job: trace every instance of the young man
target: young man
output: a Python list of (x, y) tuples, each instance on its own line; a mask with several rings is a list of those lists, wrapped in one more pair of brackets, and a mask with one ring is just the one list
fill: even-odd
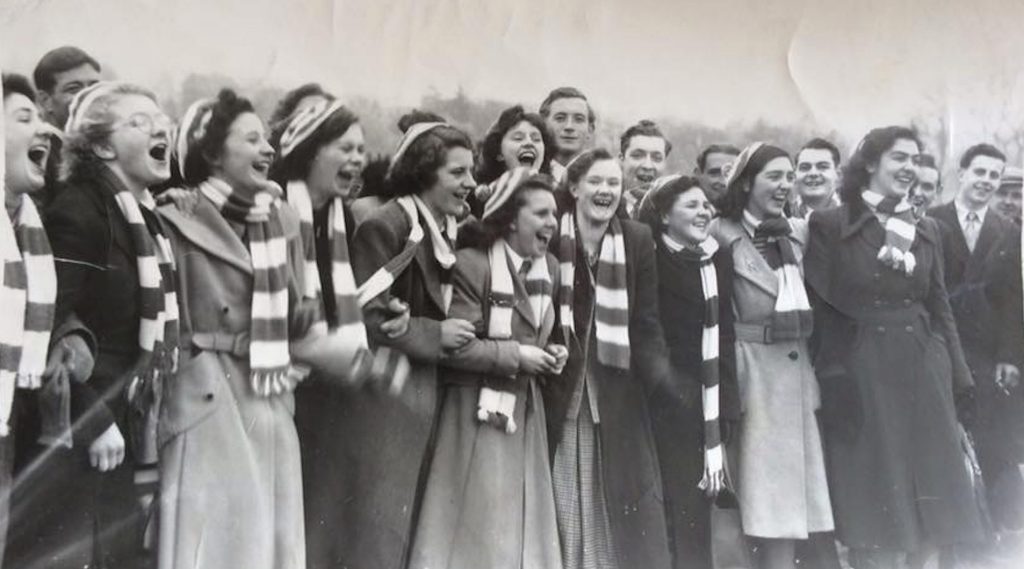
[(814, 138), (806, 143), (798, 152), (796, 156), (795, 200), (793, 213), (795, 217), (805, 218), (813, 211), (838, 206), (839, 201), (835, 192), (839, 176), (840, 154), (836, 146), (830, 142), (821, 138)]
[(624, 203), (628, 214), (632, 216), (636, 206), (654, 181), (663, 175), (672, 146), (656, 124), (649, 120), (643, 120), (628, 128), (620, 138), (620, 153), (619, 158), (623, 172)]
[(38, 103), (45, 119), (59, 129), (63, 129), (68, 115), (68, 108), (74, 96), (83, 89), (100, 81), (101, 66), (95, 59), (78, 47), (70, 46), (62, 46), (49, 51), (40, 59), (33, 73), (33, 79), (39, 95)]
[(697, 158), (697, 165), (694, 173), (698, 178), (708, 197), (712, 202), (716, 202), (725, 193), (728, 171), (732, 164), (740, 153), (739, 149), (733, 145), (723, 144), (712, 144), (701, 151)]
[(596, 116), (585, 95), (575, 87), (561, 87), (553, 90), (540, 105), (539, 114), (544, 118), (548, 128), (555, 140), (556, 154), (550, 165), (552, 175), (558, 183), (564, 180), (566, 167), (570, 161), (583, 151), (588, 148), (596, 127)]
[(911, 200), (918, 216), (924, 215), (931, 205), (942, 192), (941, 176), (934, 155), (923, 153), (919, 157), (917, 182), (912, 191)]
[(1001, 182), (996, 192), (994, 204), (996, 211), (1015, 222), (1019, 227), (1022, 223), (1022, 186), (1024, 186), (1024, 177), (1020, 168), (1006, 167)]
[[(989, 494), (989, 506), (997, 529), (1019, 529), (1017, 504), (1008, 504), (1008, 497), (1018, 493), (1021, 479), (1016, 465), (1024, 458), (1016, 447), (1020, 435), (1022, 410), (1019, 400), (1020, 371), (1013, 363), (1001, 360), (998, 323), (989, 300), (985, 294), (985, 271), (988, 261), (1017, 229), (1013, 223), (989, 208), (1001, 180), (1006, 160), (1003, 152), (988, 144), (979, 144), (968, 148), (960, 162), (958, 194), (952, 202), (932, 208), (927, 214), (938, 222), (944, 258), (945, 284), (968, 365), (975, 382), (975, 409), (967, 421), (976, 443), (976, 451)], [(1018, 315), (1017, 326), (1023, 326)]]

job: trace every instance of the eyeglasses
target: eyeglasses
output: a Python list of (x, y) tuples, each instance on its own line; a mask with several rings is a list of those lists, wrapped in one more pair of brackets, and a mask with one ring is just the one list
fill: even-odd
[(147, 135), (151, 136), (156, 133), (165, 132), (172, 138), (176, 130), (176, 126), (173, 120), (165, 114), (161, 113), (152, 115), (140, 112), (131, 115), (126, 120), (119, 124), (115, 125), (115, 129), (122, 127), (122, 126), (136, 129)]

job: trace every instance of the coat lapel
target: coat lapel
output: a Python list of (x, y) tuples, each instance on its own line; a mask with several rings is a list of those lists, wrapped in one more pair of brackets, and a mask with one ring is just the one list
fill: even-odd
[(977, 241), (973, 252), (971, 252), (965, 272), (965, 276), (974, 275), (979, 269), (984, 267), (985, 261), (989, 253), (1001, 234), (1000, 227), (1001, 224), (996, 212), (990, 207), (989, 211), (985, 214), (985, 219), (980, 229)]
[(434, 257), (430, 233), (425, 231), (426, 234), (418, 246), (414, 258), (414, 262), (418, 265), (424, 280), (424, 286), (430, 299), (442, 313), (446, 313), (445, 305), (441, 289), (440, 268)]
[(734, 259), (735, 273), (774, 297), (778, 296), (778, 279), (775, 273), (766, 262), (740, 224), (732, 220), (722, 219), (719, 224), (720, 242), (732, 248)]
[(950, 256), (960, 259), (965, 259), (969, 258), (970, 254), (963, 231), (959, 222), (954, 203), (951, 201), (932, 210), (932, 216), (948, 225), (952, 229), (949, 244), (953, 246), (954, 250), (950, 251), (946, 254), (948, 259)]
[(250, 255), (244, 244), (208, 199), (201, 197), (191, 215), (182, 214), (173, 204), (162, 206), (157, 210), (165, 221), (176, 228), (181, 235), (197, 247), (247, 273), (252, 273), (252, 265)]
[(511, 258), (506, 257), (510, 273), (513, 277), (515, 303), (514, 308), (533, 330), (537, 328), (537, 322), (530, 304), (529, 295), (520, 277), (514, 267)]

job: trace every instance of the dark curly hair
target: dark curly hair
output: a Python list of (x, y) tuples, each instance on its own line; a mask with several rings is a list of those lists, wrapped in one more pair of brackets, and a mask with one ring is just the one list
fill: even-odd
[(466, 224), (460, 229), (458, 247), (463, 248), (471, 247), (485, 249), (491, 246), (498, 238), (506, 236), (509, 232), (509, 227), (515, 220), (521, 208), (525, 205), (527, 196), (532, 191), (544, 191), (554, 194), (556, 185), (554, 179), (548, 174), (533, 174), (522, 179), (507, 200), (500, 207), (484, 220), (475, 220)]
[(544, 120), (538, 113), (527, 113), (521, 105), (516, 105), (502, 111), (496, 123), (489, 129), (480, 146), (480, 163), (475, 174), (476, 181), (481, 184), (487, 184), (499, 178), (509, 167), (501, 158), (501, 145), (504, 137), (510, 130), (525, 121), (539, 130), (544, 147), (543, 156), (539, 157), (541, 161), (540, 173), (549, 173), (549, 165), (556, 152), (555, 141), (548, 130)]
[(566, 174), (565, 179), (556, 193), (560, 214), (572, 210), (575, 206), (576, 199), (570, 189), (578, 184), (596, 162), (611, 160), (618, 162), (612, 154), (607, 149), (599, 147), (583, 152), (570, 162)]
[(871, 174), (868, 170), (869, 166), (876, 166), (884, 153), (893, 147), (898, 140), (909, 140), (915, 143), (920, 152), (923, 146), (916, 131), (910, 128), (902, 126), (888, 126), (873, 129), (862, 139), (857, 148), (844, 167), (839, 190), (840, 197), (843, 202), (849, 204), (862, 204), (861, 194), (869, 185)]
[[(283, 187), (288, 181), (305, 179), (308, 174), (313, 161), (322, 147), (331, 143), (342, 136), (353, 126), (358, 124), (359, 119), (352, 111), (345, 107), (341, 107), (333, 113), (306, 139), (299, 144), (288, 156), (277, 159), (272, 166), (270, 177)], [(271, 142), (280, 157), (280, 136)]]
[(693, 188), (701, 188), (699, 180), (695, 177), (689, 176), (681, 176), (664, 185), (648, 196), (651, 206), (643, 208), (640, 212), (638, 220), (646, 224), (652, 229), (653, 235), (658, 236), (665, 232), (665, 225), (662, 219), (674, 206), (679, 196)]
[(184, 182), (191, 186), (198, 185), (211, 176), (210, 161), (221, 154), (224, 143), (227, 138), (231, 126), (240, 115), (250, 112), (254, 113), (254, 107), (248, 99), (241, 97), (232, 89), (224, 88), (219, 92), (211, 110), (211, 117), (202, 136), (188, 152), (184, 166)]
[[(455, 148), (463, 148), (472, 152), (473, 148), (472, 142), (467, 134), (453, 126), (446, 124), (432, 129), (418, 137), (393, 164), (387, 180), (384, 197), (388, 198), (418, 194), (428, 189), (437, 182), (437, 170), (445, 166), (448, 150)], [(404, 133), (415, 124), (423, 122), (437, 122), (438, 116), (432, 113), (422, 113), (414, 111), (401, 118), (398, 124)]]
[(34, 103), (36, 102), (37, 98), (36, 92), (32, 87), (31, 83), (27, 77), (23, 75), (14, 73), (2, 73), (2, 86), (3, 98), (16, 93), (24, 96)]
[[(791, 158), (786, 151), (776, 146), (765, 144), (752, 153), (741, 171), (737, 175), (729, 184), (725, 192), (715, 204), (719, 211), (720, 216), (728, 219), (739, 220), (749, 200), (751, 185), (756, 176), (774, 159), (784, 157), (791, 162)], [(734, 167), (741, 167), (739, 163)]]

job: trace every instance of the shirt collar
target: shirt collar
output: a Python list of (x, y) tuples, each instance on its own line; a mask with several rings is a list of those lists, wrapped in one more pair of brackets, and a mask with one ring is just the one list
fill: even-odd
[(525, 259), (517, 253), (506, 242), (505, 245), (506, 252), (508, 256), (512, 263), (516, 273), (520, 271)]
[(671, 238), (667, 233), (662, 233), (662, 240), (663, 242), (670, 252), (675, 253), (685, 249), (685, 246), (677, 241)]
[[(954, 199), (954, 205), (961, 228), (965, 227), (967, 222), (967, 215), (972, 211), (962, 204), (959, 199)], [(988, 204), (977, 210), (973, 210), (977, 214), (979, 222), (979, 226), (984, 223), (985, 218), (988, 208)]]

